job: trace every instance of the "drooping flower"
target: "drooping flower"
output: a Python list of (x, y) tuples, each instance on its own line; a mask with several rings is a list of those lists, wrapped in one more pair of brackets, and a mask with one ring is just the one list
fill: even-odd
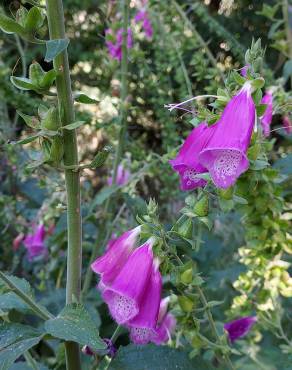
[(152, 246), (154, 241), (151, 237), (148, 241), (134, 251), (129, 257), (126, 262), (113, 281), (103, 292), (102, 297), (107, 304), (114, 320), (119, 324), (125, 324), (135, 317), (139, 312), (145, 291), (146, 285), (147, 287), (151, 275), (153, 260)]
[(161, 300), (158, 319), (156, 328), (153, 333), (151, 340), (154, 343), (158, 345), (165, 343), (171, 338), (171, 335), (175, 328), (176, 324), (176, 320), (174, 316), (170, 313), (167, 312), (168, 302), (169, 304), (169, 299), (168, 297)]
[[(122, 57), (122, 48), (123, 34), (123, 30), (122, 28), (118, 30), (116, 35), (112, 29), (107, 29), (105, 32), (106, 36), (108, 36), (108, 39), (106, 39), (106, 45), (108, 49), (110, 56), (114, 59), (121, 61)], [(129, 26), (127, 33), (127, 48), (130, 49), (133, 47), (133, 40), (132, 31), (130, 27)], [(116, 39), (113, 42), (112, 38)]]
[(134, 18), (136, 23), (138, 23), (142, 22), (142, 27), (145, 34), (146, 38), (150, 40), (152, 38), (153, 34), (153, 30), (151, 22), (149, 16), (148, 12), (144, 9), (143, 9), (139, 11), (138, 11)]
[[(124, 168), (122, 164), (120, 164), (117, 169), (117, 173), (116, 184), (121, 186), (127, 183), (130, 177), (130, 171)], [(108, 178), (108, 185), (112, 185), (113, 177), (112, 179), (112, 176)]]
[(154, 334), (158, 318), (161, 296), (162, 281), (160, 272), (159, 271), (159, 263), (156, 259), (152, 267), (152, 271), (151, 276), (145, 291), (141, 304), (139, 312), (127, 325), (129, 326), (130, 330), (130, 337), (132, 341), (136, 344), (147, 344), (151, 339)]
[(110, 240), (105, 251), (104, 255), (96, 259), (91, 265), (91, 269), (96, 273), (101, 275), (101, 282), (99, 286), (104, 291), (104, 287), (112, 283), (123, 267), (127, 261), (130, 255), (134, 250), (136, 241), (139, 235), (141, 230), (141, 225), (135, 228), (124, 233), (118, 238)]
[(40, 224), (34, 231), (34, 233), (30, 234), (27, 235), (23, 241), (23, 243), (28, 253), (28, 259), (31, 261), (37, 257), (39, 256), (43, 256), (47, 254), (47, 248), (46, 248), (44, 243), (45, 235), (46, 235), (45, 228), (43, 224)]
[(257, 320), (258, 319), (254, 316), (246, 316), (248, 317), (243, 317), (225, 324), (223, 328), (227, 331), (230, 342), (232, 343), (238, 339), (246, 335)]
[(262, 117), (260, 117), (260, 121), (262, 126), (264, 136), (267, 137), (270, 135), (270, 126), (272, 121), (273, 109), (273, 96), (271, 92), (269, 91), (267, 91), (265, 95), (263, 97), (261, 101), (261, 104), (266, 104), (267, 106), (265, 111)]
[(285, 131), (288, 135), (292, 133), (292, 123), (289, 117), (290, 116), (284, 116), (282, 121), (283, 125), (283, 127)]
[(179, 173), (180, 177), (181, 189), (184, 190), (190, 190), (199, 187), (205, 186), (207, 182), (203, 179), (197, 178), (196, 175), (208, 172), (207, 168), (200, 163), (198, 159), (201, 151), (205, 148), (209, 141), (212, 135), (215, 130), (216, 125), (208, 127), (207, 123), (202, 122), (198, 127), (194, 128), (183, 144), (177, 156), (173, 159), (169, 161), (175, 171)]
[(21, 233), (17, 235), (13, 240), (13, 251), (19, 250), (18, 249), (19, 247), (24, 238), (25, 237), (23, 233)]
[(248, 169), (249, 163), (246, 154), (250, 141), (255, 121), (255, 106), (251, 94), (252, 90), (250, 82), (246, 82), (238, 94), (231, 99), (225, 108), (220, 118), (216, 124), (212, 137), (207, 145), (199, 155), (199, 163), (208, 170), (214, 183), (217, 187), (225, 189), (233, 185), (239, 176)]

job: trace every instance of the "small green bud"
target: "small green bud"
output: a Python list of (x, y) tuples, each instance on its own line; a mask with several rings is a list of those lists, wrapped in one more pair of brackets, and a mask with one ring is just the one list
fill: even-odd
[(180, 278), (182, 283), (187, 285), (191, 283), (192, 282), (193, 274), (192, 268), (190, 268), (186, 270), (182, 273)]
[(229, 187), (229, 188), (222, 190), (224, 189), (220, 189), (218, 190), (220, 198), (227, 200), (231, 200), (233, 197), (234, 189), (233, 187)]
[(194, 213), (200, 217), (204, 217), (208, 215), (209, 207), (209, 201), (207, 196), (205, 195), (195, 204), (194, 209)]
[(112, 148), (108, 146), (106, 146), (99, 152), (98, 152), (90, 164), (90, 168), (97, 168), (103, 165), (107, 158), (109, 154), (112, 150)]
[(193, 309), (194, 304), (193, 303), (188, 297), (184, 296), (179, 296), (178, 299), (179, 304), (181, 308), (183, 311), (188, 313), (192, 311)]
[(64, 153), (63, 139), (59, 136), (55, 136), (52, 143), (51, 147), (51, 151), (50, 160), (56, 163), (58, 163), (62, 160)]
[(53, 131), (57, 131), (60, 126), (60, 122), (58, 110), (54, 107), (53, 107), (49, 109), (45, 115), (44, 119), (41, 122), (42, 128)]

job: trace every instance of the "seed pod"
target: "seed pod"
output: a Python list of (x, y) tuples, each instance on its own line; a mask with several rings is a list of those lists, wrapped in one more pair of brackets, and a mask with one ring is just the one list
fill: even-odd
[(53, 131), (57, 131), (60, 126), (60, 122), (58, 110), (54, 107), (53, 107), (49, 109), (45, 115), (44, 119), (41, 122), (42, 128)]
[(37, 86), (35, 87), (40, 87), (44, 74), (45, 74), (40, 64), (35, 62), (36, 63), (32, 63), (29, 68), (29, 77), (33, 85)]
[(63, 138), (59, 136), (55, 136), (52, 143), (51, 150), (50, 160), (53, 162), (58, 163), (62, 160), (64, 153)]
[(192, 268), (190, 268), (186, 270), (181, 274), (181, 281), (182, 283), (187, 285), (191, 283), (192, 282), (193, 274)]
[(208, 197), (204, 195), (195, 205), (194, 208), (194, 213), (200, 217), (204, 217), (208, 215), (209, 207), (209, 202)]

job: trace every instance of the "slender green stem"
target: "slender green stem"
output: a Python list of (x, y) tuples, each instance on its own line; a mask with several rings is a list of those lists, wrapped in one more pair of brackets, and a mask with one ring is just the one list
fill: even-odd
[(126, 136), (127, 130), (127, 105), (128, 85), (127, 81), (128, 75), (128, 58), (127, 39), (128, 35), (129, 13), (129, 0), (123, 0), (123, 30), (122, 49), (121, 72), (121, 97), (120, 120), (120, 127), (118, 144), (115, 157), (113, 172), (113, 184), (116, 184), (117, 172), (118, 166), (120, 162), (123, 153)]
[(34, 370), (39, 370), (39, 368), (36, 362), (32, 356), (29, 351), (28, 351), (24, 353), (24, 357), (28, 365)]
[[(128, 84), (127, 80), (128, 76), (128, 54), (127, 43), (129, 19), (129, 0), (123, 0), (123, 28), (122, 49), (121, 72), (121, 94), (120, 121), (120, 126), (117, 149), (116, 150), (113, 170), (112, 185), (116, 184), (117, 176), (117, 171), (119, 163), (120, 163), (124, 148), (127, 130), (127, 106)], [(99, 234), (98, 241), (101, 242), (103, 240), (102, 246), (104, 246), (110, 234), (112, 229), (109, 225), (110, 218), (108, 215), (110, 208), (113, 196), (106, 201), (104, 212), (106, 221), (106, 225), (105, 230), (111, 230), (106, 232), (102, 232), (100, 236)], [(83, 295), (89, 289), (92, 277), (92, 272), (89, 265), (85, 278), (83, 288)], [(98, 248), (100, 244), (96, 243), (92, 251), (90, 259), (90, 264), (93, 262), (97, 255)]]
[[(286, 36), (288, 47), (288, 55), (290, 60), (292, 60), (292, 32), (290, 28), (289, 19), (289, 5), (288, 0), (282, 0), (282, 10), (285, 27)], [(292, 78), (290, 75), (291, 89), (292, 87)]]
[(44, 320), (48, 320), (54, 317), (51, 315), (45, 308), (40, 306), (28, 295), (21, 290), (10, 280), (8, 276), (7, 276), (2, 272), (0, 270), (0, 277), (7, 286), (10, 289), (20, 298), (31, 308), (34, 313), (42, 319)]
[[(81, 277), (82, 257), (82, 243), (80, 191), (80, 183), (79, 172), (74, 172), (71, 170), (65, 170), (65, 177), (67, 197), (67, 224), (68, 232), (67, 269), (66, 304), (80, 300)], [(59, 109), (62, 126), (64, 126), (74, 122), (74, 112), (67, 50), (65, 50), (54, 58), (54, 67), (57, 73), (56, 81)], [(63, 5), (62, 0), (46, 0), (47, 15), (50, 35), (50, 39), (62, 39), (66, 38)], [(67, 130), (63, 133), (64, 147), (64, 166), (78, 165), (78, 155), (76, 130)], [(67, 370), (81, 370), (80, 352), (79, 345), (73, 342), (66, 342), (66, 354)]]
[(110, 340), (114, 343), (115, 343), (115, 342), (123, 329), (124, 328), (120, 325), (118, 325), (115, 330)]
[(225, 77), (221, 70), (218, 67), (217, 62), (206, 42), (196, 28), (190, 21), (181, 7), (175, 0), (171, 0), (174, 6), (183, 20), (185, 21), (188, 26), (193, 32), (194, 33), (196, 38), (200, 45), (203, 49), (209, 60), (213, 66), (215, 68), (218, 70), (221, 80), (224, 82)]

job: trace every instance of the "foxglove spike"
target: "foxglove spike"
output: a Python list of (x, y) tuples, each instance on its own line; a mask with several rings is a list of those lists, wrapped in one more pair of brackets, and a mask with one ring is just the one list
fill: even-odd
[(184, 190), (191, 190), (195, 188), (205, 186), (207, 182), (203, 179), (197, 178), (196, 175), (208, 172), (205, 166), (199, 163), (199, 160), (198, 160), (200, 152), (205, 148), (209, 141), (212, 135), (215, 130), (215, 125), (208, 127), (207, 123), (203, 122), (197, 127), (195, 127), (185, 141), (178, 154), (175, 158), (169, 161), (175, 171), (179, 173), (180, 177), (181, 189)]
[(216, 125), (213, 135), (206, 147), (201, 152), (199, 156), (199, 161), (201, 165), (207, 168), (215, 185), (220, 188), (226, 189), (234, 184), (239, 176), (248, 169), (249, 163), (246, 154), (250, 141), (255, 121), (255, 106), (251, 95), (252, 89), (250, 83), (246, 82), (238, 94), (231, 99), (225, 108), (219, 120)]
[(154, 240), (150, 239), (147, 242), (133, 252), (128, 259), (109, 287), (104, 290), (102, 296), (108, 306), (112, 316), (118, 324), (125, 324), (135, 317), (139, 312), (145, 291), (149, 281), (151, 274), (153, 259), (152, 247)]
[(273, 109), (273, 97), (272, 93), (268, 91), (263, 97), (261, 101), (261, 104), (266, 104), (267, 106), (265, 111), (262, 117), (260, 117), (260, 121), (262, 126), (264, 136), (267, 137), (270, 135), (270, 126), (272, 121)]
[(246, 335), (257, 320), (258, 319), (254, 316), (246, 316), (248, 317), (243, 317), (225, 324), (223, 328), (227, 331), (230, 342), (232, 343), (238, 339)]
[(152, 268), (152, 273), (148, 285), (146, 289), (143, 297), (138, 315), (133, 318), (128, 324), (130, 328), (130, 337), (132, 341), (136, 344), (146, 344), (150, 341), (155, 329), (157, 323), (161, 296), (162, 281), (160, 272), (159, 271), (159, 263), (155, 262)]
[(101, 287), (110, 284), (115, 278), (119, 273), (125, 264), (135, 247), (136, 242), (141, 230), (141, 226), (138, 227), (126, 232), (116, 239), (109, 241), (108, 246), (103, 256), (98, 258), (92, 263), (91, 268), (94, 272), (101, 275)]

